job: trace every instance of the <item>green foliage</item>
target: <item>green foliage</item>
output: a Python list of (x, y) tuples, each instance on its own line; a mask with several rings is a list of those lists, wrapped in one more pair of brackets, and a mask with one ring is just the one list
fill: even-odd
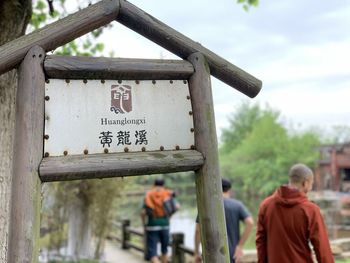
[(259, 3), (259, 0), (237, 0), (238, 5), (239, 4), (242, 4), (243, 5), (243, 9), (246, 11), (249, 11), (249, 7), (252, 6), (257, 7)]
[(93, 231), (95, 235), (96, 239), (95, 241), (96, 245), (95, 254), (95, 258), (100, 258), (103, 251), (103, 242), (110, 230), (115, 219), (116, 219), (117, 215), (118, 208), (120, 204), (121, 199), (121, 195), (123, 192), (125, 185), (122, 178), (107, 178), (109, 179), (97, 180), (89, 180), (90, 187), (88, 193), (90, 201), (90, 214), (93, 224)]
[(106, 179), (73, 181), (55, 183), (51, 183), (46, 186), (44, 193), (44, 199), (42, 215), (42, 225), (49, 229), (50, 233), (41, 239), (41, 248), (54, 249), (58, 251), (67, 238), (67, 228), (69, 205), (73, 203), (76, 198), (83, 199), (87, 207), (95, 239), (95, 257), (98, 258), (102, 254), (103, 242), (110, 230), (115, 219), (121, 201), (120, 197), (123, 192), (125, 184), (121, 178), (110, 178)]
[(42, 248), (47, 248), (50, 250), (54, 250), (59, 251), (60, 249), (64, 244), (67, 240), (67, 224), (63, 224), (58, 227), (54, 230), (47, 234), (41, 237), (40, 238), (39, 243), (39, 247)]
[(335, 263), (350, 263), (350, 259), (337, 259), (339, 260), (335, 260)]
[(276, 112), (265, 110), (263, 112), (259, 105), (255, 105), (251, 106), (248, 102), (243, 102), (239, 107), (236, 112), (236, 113), (232, 115), (229, 119), (230, 124), (229, 128), (223, 130), (221, 139), (222, 143), (220, 150), (224, 153), (230, 152), (238, 146), (246, 136), (250, 133), (253, 128), (253, 126), (263, 115), (268, 114), (279, 114)]
[(250, 106), (245, 103), (239, 108), (237, 112), (231, 120), (230, 129), (223, 134), (223, 144), (221, 148), (220, 154), (222, 175), (232, 179), (238, 196), (246, 198), (261, 198), (271, 193), (279, 185), (287, 182), (287, 174), (290, 166), (297, 162), (301, 162), (313, 167), (318, 157), (317, 147), (320, 143), (318, 134), (311, 131), (293, 134), (289, 132), (283, 125), (278, 122), (279, 113), (270, 109), (261, 109), (259, 105)]
[[(112, 26), (107, 24), (107, 26), (97, 29), (82, 37), (64, 45), (55, 50), (53, 54), (58, 55), (85, 56), (91, 56), (102, 55), (104, 50), (104, 44), (96, 41), (96, 40), (102, 33), (104, 28)], [(33, 12), (29, 28), (30, 31), (36, 30), (44, 26), (64, 17), (68, 15), (65, 6), (66, 0), (54, 1), (55, 7), (55, 11), (50, 15), (48, 5), (46, 0), (35, 0), (33, 6)]]

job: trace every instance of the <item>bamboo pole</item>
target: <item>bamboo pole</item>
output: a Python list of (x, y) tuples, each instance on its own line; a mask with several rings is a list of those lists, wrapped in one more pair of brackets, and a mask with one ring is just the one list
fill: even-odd
[(192, 104), (195, 134), (195, 148), (204, 155), (204, 165), (197, 171), (195, 175), (197, 199), (197, 205), (198, 209), (202, 243), (203, 257), (205, 263), (209, 263), (213, 262), (217, 263), (230, 262), (229, 257), (226, 228), (223, 204), (222, 189), (218, 158), (217, 137), (216, 133), (214, 112), (209, 67), (204, 56), (198, 52), (189, 56), (188, 60), (194, 65), (195, 72), (189, 80), (189, 84)]

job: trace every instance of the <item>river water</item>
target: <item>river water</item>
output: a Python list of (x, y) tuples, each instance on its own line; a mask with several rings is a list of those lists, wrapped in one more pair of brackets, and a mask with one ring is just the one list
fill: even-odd
[(184, 233), (185, 237), (184, 242), (186, 247), (193, 249), (194, 249), (194, 238), (195, 224), (196, 214), (192, 212), (182, 211), (177, 213), (171, 218), (170, 223), (170, 233), (180, 233), (178, 232)]

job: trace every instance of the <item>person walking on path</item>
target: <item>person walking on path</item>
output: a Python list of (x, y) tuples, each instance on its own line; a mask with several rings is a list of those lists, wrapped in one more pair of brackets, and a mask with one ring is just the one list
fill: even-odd
[[(243, 255), (243, 247), (251, 232), (253, 227), (254, 222), (252, 217), (242, 202), (236, 199), (230, 198), (231, 194), (231, 182), (223, 177), (222, 182), (223, 198), (225, 215), (226, 227), (228, 238), (230, 261), (232, 263), (239, 263)], [(200, 239), (200, 235), (199, 220), (197, 215), (195, 233), (195, 255), (194, 253), (196, 263), (202, 262), (201, 256), (199, 252)], [(240, 222), (244, 222), (244, 229), (242, 234), (240, 237)]]
[(164, 187), (164, 179), (156, 179), (152, 188), (145, 195), (143, 207), (141, 211), (141, 217), (142, 223), (145, 229), (147, 250), (148, 257), (152, 263), (159, 263), (157, 252), (158, 243), (160, 242), (161, 246), (161, 263), (168, 263), (168, 256), (167, 256), (169, 241), (169, 229), (170, 217), (175, 211), (179, 209), (179, 205), (175, 199), (175, 195), (173, 191)]
[(296, 164), (290, 168), (289, 175), (289, 184), (281, 186), (277, 189), (273, 195), (265, 199), (261, 204), (259, 208), (256, 237), (256, 245), (258, 253), (258, 263), (313, 263), (312, 253), (308, 243), (312, 244), (316, 257), (318, 263), (335, 263), (331, 250), (325, 225), (318, 206), (307, 199), (307, 193), (312, 189), (313, 181), (313, 173), (311, 169), (303, 164)]

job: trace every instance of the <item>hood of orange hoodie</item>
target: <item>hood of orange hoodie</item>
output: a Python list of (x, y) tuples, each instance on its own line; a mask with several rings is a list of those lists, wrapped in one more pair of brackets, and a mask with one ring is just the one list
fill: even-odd
[(275, 191), (274, 196), (276, 198), (277, 204), (287, 207), (292, 207), (294, 206), (308, 201), (307, 195), (304, 193), (296, 189), (290, 187), (286, 185), (284, 185), (280, 187)]

